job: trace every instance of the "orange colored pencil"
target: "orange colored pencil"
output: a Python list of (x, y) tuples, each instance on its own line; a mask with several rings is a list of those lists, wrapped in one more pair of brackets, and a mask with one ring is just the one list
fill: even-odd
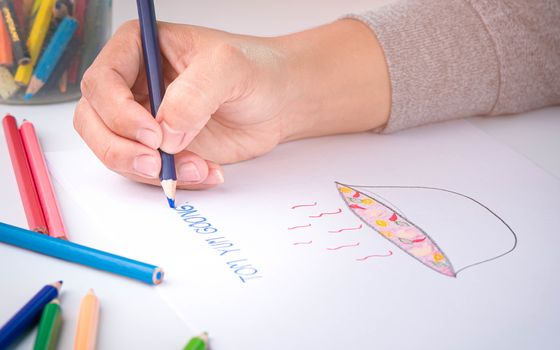
[(6, 115), (2, 122), (10, 156), (19, 190), (20, 195), (30, 230), (42, 233), (47, 233), (47, 226), (37, 192), (33, 178), (27, 159), (24, 148), (15, 118), (10, 115)]
[(26, 155), (31, 171), (40, 202), (47, 225), (49, 236), (57, 238), (68, 239), (65, 230), (56, 197), (42, 149), (32, 123), (28, 121), (24, 121), (19, 129)]
[(0, 65), (8, 66), (12, 66), (13, 62), (13, 57), (11, 40), (5, 24), (4, 18), (0, 15)]
[(95, 349), (97, 331), (99, 314), (99, 301), (91, 288), (87, 295), (82, 299), (74, 345), (74, 350), (91, 350)]

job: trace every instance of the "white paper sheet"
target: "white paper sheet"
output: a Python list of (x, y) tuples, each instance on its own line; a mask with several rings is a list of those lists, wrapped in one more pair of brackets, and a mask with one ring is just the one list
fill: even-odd
[[(554, 348), (560, 346), (555, 330), (560, 321), (560, 255), (556, 245), (559, 227), (560, 183), (532, 164), (461, 120), (387, 135), (362, 134), (306, 140), (283, 145), (264, 157), (225, 167), (226, 184), (210, 191), (178, 192), (177, 201), (184, 209), (168, 210), (161, 189), (133, 183), (105, 169), (88, 151), (48, 153), (48, 162), (54, 177), (73, 197), (85, 213), (103, 227), (97, 237), (88, 237), (89, 243), (110, 241), (117, 252), (163, 266), (167, 280), (157, 289), (193, 330), (209, 330), (213, 349), (339, 349), (343, 348), (392, 349)], [(432, 270), (385, 238), (353, 214), (340, 195), (334, 181), (358, 187), (378, 199), (383, 198), (398, 213), (423, 229), (434, 241), (456, 269), (508, 252), (515, 243), (515, 237), (497, 217), (471, 200), (446, 192), (422, 189), (375, 189), (362, 186), (423, 186), (447, 189), (472, 197), (489, 208), (512, 228), (518, 239), (516, 250), (498, 259), (466, 269), (453, 278)]]

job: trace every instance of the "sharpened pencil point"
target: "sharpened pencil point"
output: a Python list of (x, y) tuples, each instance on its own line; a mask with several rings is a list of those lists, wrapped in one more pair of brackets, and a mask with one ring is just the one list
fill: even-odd
[(24, 96), (24, 100), (26, 101), (30, 100), (33, 96), (34, 95), (30, 93), (26, 93)]
[(168, 202), (170, 208), (175, 208), (175, 200), (171, 198), (167, 198)]

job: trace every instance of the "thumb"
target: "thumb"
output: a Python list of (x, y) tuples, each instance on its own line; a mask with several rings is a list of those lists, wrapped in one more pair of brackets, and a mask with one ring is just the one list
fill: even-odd
[(223, 45), (207, 55), (195, 56), (188, 66), (168, 87), (157, 115), (157, 120), (162, 127), (163, 137), (160, 148), (167, 153), (175, 154), (185, 149), (205, 126), (211, 117), (223, 103), (233, 99), (244, 81), (244, 70), (237, 65), (243, 55), (238, 49), (229, 45)]

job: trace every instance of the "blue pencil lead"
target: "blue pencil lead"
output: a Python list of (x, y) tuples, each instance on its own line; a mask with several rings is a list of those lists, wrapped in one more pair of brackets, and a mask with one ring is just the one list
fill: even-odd
[(33, 94), (29, 93), (26, 93), (24, 96), (24, 100), (28, 101), (29, 100), (33, 97)]
[(175, 208), (175, 200), (171, 198), (167, 198), (169, 206), (171, 207), (169, 208)]

